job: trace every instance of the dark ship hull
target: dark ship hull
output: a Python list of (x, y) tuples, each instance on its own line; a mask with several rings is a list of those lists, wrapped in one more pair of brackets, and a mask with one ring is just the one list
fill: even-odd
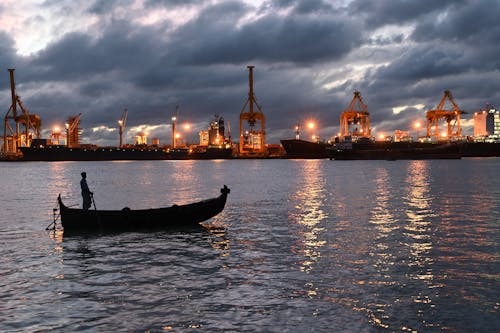
[(207, 159), (205, 160), (212, 159), (229, 159), (233, 158), (233, 151), (231, 147), (227, 148), (211, 147), (205, 148), (207, 149), (192, 152), (191, 154), (191, 158), (194, 159), (203, 159), (201, 160)]
[(22, 154), (20, 161), (99, 161), (122, 160), (163, 160), (168, 159), (167, 153), (163, 150), (159, 148), (126, 148), (110, 147), (88, 148), (71, 148), (61, 145), (49, 145), (42, 147), (20, 147)]
[(463, 151), (463, 157), (500, 157), (500, 143), (486, 142), (468, 142), (464, 144)]
[(464, 145), (459, 143), (454, 144), (441, 144), (401, 143), (370, 142), (372, 143), (365, 143), (337, 144), (328, 149), (329, 159), (342, 160), (414, 160), (437, 159), (458, 159), (462, 158)]
[(329, 158), (328, 154), (327, 149), (330, 145), (326, 143), (322, 142), (313, 142), (297, 139), (290, 139), (288, 140), (280, 140), (282, 145), (286, 152), (285, 158), (298, 159), (316, 159)]

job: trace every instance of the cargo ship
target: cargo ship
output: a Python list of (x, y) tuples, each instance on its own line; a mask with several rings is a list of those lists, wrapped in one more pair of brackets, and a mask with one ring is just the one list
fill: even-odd
[(465, 142), (463, 148), (463, 157), (500, 157), (500, 142)]
[(47, 140), (39, 139), (34, 139), (30, 147), (18, 147), (22, 155), (18, 161), (98, 161), (121, 160), (162, 160), (170, 158), (166, 151), (158, 147), (143, 146), (113, 147), (98, 147), (93, 145), (76, 147), (71, 148), (66, 145), (47, 144)]
[(463, 157), (464, 143), (445, 143), (441, 144), (410, 142), (377, 142), (373, 141), (351, 142), (345, 142), (335, 144), (327, 149), (329, 158), (336, 160), (414, 160), (437, 159), (460, 159)]
[(325, 142), (314, 142), (298, 139), (286, 139), (280, 141), (286, 153), (285, 158), (296, 159), (317, 159), (328, 158), (328, 154), (327, 149), (331, 145)]

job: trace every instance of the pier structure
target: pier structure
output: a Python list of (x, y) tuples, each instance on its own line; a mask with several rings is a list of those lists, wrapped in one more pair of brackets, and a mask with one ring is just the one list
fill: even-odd
[[(266, 154), (265, 139), (265, 117), (261, 107), (256, 99), (253, 88), (253, 70), (254, 66), (246, 66), (249, 70), (249, 90), (248, 97), (240, 113), (239, 122), (240, 127), (239, 140), (239, 152), (240, 156), (263, 156)], [(243, 128), (245, 120), (249, 127), (248, 129)], [(260, 124), (260, 129), (256, 128), (256, 123)], [(257, 110), (253, 107), (256, 106)]]
[[(437, 141), (444, 140), (456, 140), (461, 138), (461, 126), (460, 122), (461, 114), (465, 114), (465, 112), (461, 110), (455, 102), (450, 91), (446, 89), (442, 98), (436, 109), (428, 110), (426, 113), (427, 130), (426, 134), (427, 138), (433, 138)], [(446, 123), (447, 131), (440, 133), (439, 130), (439, 125), (440, 121)], [(448, 100), (451, 104), (451, 109), (445, 109), (445, 104)]]
[(370, 124), (370, 115), (366, 104), (364, 104), (363, 100), (359, 91), (355, 91), (353, 98), (348, 106), (342, 113), (340, 119), (340, 137), (351, 136), (354, 140), (361, 137), (370, 138), (371, 133)]

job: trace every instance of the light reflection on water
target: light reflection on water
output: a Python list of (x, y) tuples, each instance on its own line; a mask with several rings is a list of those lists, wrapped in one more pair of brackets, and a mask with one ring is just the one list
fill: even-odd
[[(497, 159), (467, 159), (459, 161), (283, 161), (279, 160), (70, 163), (4, 163), (0, 177), (6, 196), (0, 203), (0, 242), (4, 255), (0, 257), (0, 314), (0, 331), (157, 331), (380, 332), (487, 332), (500, 326), (498, 301), (500, 190)], [(148, 207), (199, 200), (217, 195), (224, 182), (232, 189), (225, 211), (207, 223), (206, 228), (193, 232), (134, 233), (67, 238), (59, 231), (46, 233), (43, 228), (49, 223), (57, 194), (61, 193), (68, 203), (80, 203), (80, 171), (86, 171), (99, 208)]]
[(328, 212), (324, 212), (325, 202), (328, 198), (326, 186), (326, 181), (319, 161), (313, 160), (306, 162), (297, 177), (301, 180), (298, 184), (296, 192), (291, 195), (290, 201), (295, 204), (294, 209), (291, 213), (290, 217), (291, 223), (297, 223), (303, 227), (298, 233), (299, 237), (297, 247), (297, 251), (302, 253), (306, 257), (301, 263), (300, 269), (305, 272), (309, 272), (314, 264), (318, 261), (321, 256), (321, 249), (327, 242), (318, 238), (319, 234), (325, 230), (324, 222), (328, 217)]

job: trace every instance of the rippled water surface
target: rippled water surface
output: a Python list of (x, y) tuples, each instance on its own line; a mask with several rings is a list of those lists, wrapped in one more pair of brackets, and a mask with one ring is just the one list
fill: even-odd
[[(500, 223), (500, 158), (447, 161), (368, 161), (278, 160), (14, 163), (0, 163), (2, 194), (0, 205), (0, 332), (58, 331), (63, 332), (153, 331), (178, 332), (491, 332), (500, 330), (500, 259), (499, 255)], [(56, 197), (60, 193), (67, 204), (81, 204), (79, 184), (81, 170), (86, 172), (98, 209), (147, 208), (186, 203), (217, 196), (222, 185), (227, 184), (231, 190), (225, 210), (199, 230), (112, 234), (65, 237), (63, 233), (43, 230), (52, 220)]]

